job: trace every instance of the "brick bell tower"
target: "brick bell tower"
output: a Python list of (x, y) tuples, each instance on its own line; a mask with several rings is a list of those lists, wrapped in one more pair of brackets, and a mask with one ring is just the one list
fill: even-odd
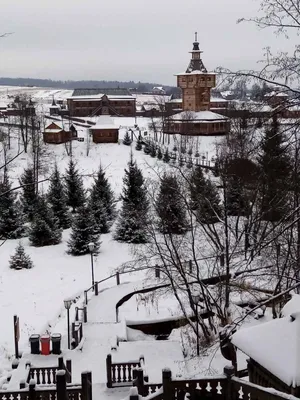
[(192, 57), (185, 73), (177, 74), (177, 86), (181, 88), (182, 92), (182, 107), (183, 111), (193, 111), (195, 112), (209, 110), (210, 108), (210, 89), (216, 86), (216, 75), (212, 73), (208, 73), (201, 58), (201, 53), (198, 40), (197, 39), (197, 31), (195, 34), (195, 40), (193, 44), (193, 50), (191, 51)]

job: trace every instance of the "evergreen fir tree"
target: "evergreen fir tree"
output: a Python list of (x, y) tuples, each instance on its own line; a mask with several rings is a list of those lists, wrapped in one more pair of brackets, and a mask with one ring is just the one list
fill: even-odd
[(11, 185), (6, 171), (4, 174), (3, 180), (0, 184), (0, 239), (16, 239), (21, 237), (24, 233), (24, 224), (23, 215), (16, 201), (16, 195), (14, 191), (11, 191)]
[(62, 182), (62, 180), (56, 163), (54, 170), (50, 178), (50, 185), (48, 193), (48, 200), (53, 212), (55, 217), (58, 219), (60, 228), (65, 229), (69, 228), (71, 223), (68, 209), (67, 204), (67, 200), (65, 192), (65, 188)]
[(156, 147), (154, 143), (152, 143), (150, 149), (150, 156), (153, 158), (157, 157), (156, 156)]
[(39, 247), (58, 244), (61, 240), (62, 232), (59, 226), (59, 222), (47, 202), (45, 196), (39, 196), (37, 203), (35, 215), (29, 232), (29, 239), (32, 246)]
[(33, 264), (31, 258), (27, 255), (26, 254), (23, 245), (19, 243), (13, 256), (11, 256), (9, 263), (9, 267), (12, 269), (20, 270), (21, 269), (29, 269), (33, 267)]
[(291, 168), (286, 147), (284, 144), (284, 137), (280, 129), (279, 123), (276, 116), (272, 120), (271, 126), (266, 129), (262, 142), (261, 147), (262, 150), (259, 156), (258, 161), (261, 171), (261, 210), (263, 219), (270, 221), (279, 221), (287, 211), (288, 203), (288, 185)]
[(190, 182), (190, 188), (191, 208), (196, 211), (197, 220), (204, 224), (212, 224), (218, 222), (220, 217), (222, 216), (222, 208), (220, 205), (220, 199), (219, 195), (215, 186), (210, 180), (205, 178), (203, 174), (203, 170), (200, 166), (196, 166), (192, 172)]
[(23, 194), (21, 200), (23, 211), (24, 213), (27, 217), (29, 221), (33, 221), (34, 212), (37, 202), (37, 198), (38, 198), (35, 187), (34, 178), (34, 172), (32, 167), (29, 167), (25, 169), (20, 179), (20, 185), (22, 186), (22, 190)]
[(187, 223), (185, 211), (185, 206), (177, 179), (175, 175), (165, 174), (161, 180), (159, 193), (155, 203), (156, 205), (156, 211), (159, 218), (158, 226), (161, 232), (165, 234), (180, 234), (184, 233), (187, 229)]
[(130, 137), (128, 131), (126, 131), (123, 141), (123, 144), (129, 146), (130, 146), (132, 142)]
[(78, 212), (72, 223), (72, 228), (70, 238), (68, 242), (68, 248), (67, 253), (76, 256), (78, 256), (90, 253), (89, 247), (89, 243), (93, 242), (95, 246), (94, 253), (98, 254), (100, 247), (100, 240), (99, 234), (95, 233), (96, 229), (94, 220), (93, 219), (90, 210), (85, 206), (78, 208)]
[(250, 206), (249, 199), (247, 196), (245, 185), (240, 177), (236, 175), (232, 175), (223, 178), (226, 180), (225, 185), (226, 207), (228, 216), (245, 216), (249, 215), (250, 210)]
[(138, 151), (141, 151), (142, 149), (142, 141), (139, 139), (138, 138), (135, 149)]
[(102, 221), (103, 226), (100, 231), (102, 233), (107, 233), (114, 220), (116, 216), (116, 203), (113, 192), (103, 169), (101, 165), (100, 166), (98, 172), (91, 189), (89, 201), (89, 206), (92, 208), (96, 223)]
[(104, 234), (109, 232), (111, 225), (110, 220), (109, 222), (107, 212), (102, 200), (98, 198), (93, 200), (91, 196), (88, 201), (88, 207), (91, 214), (94, 224), (94, 230), (95, 234)]
[(66, 185), (67, 205), (71, 207), (74, 213), (77, 209), (77, 208), (82, 207), (85, 203), (85, 192), (82, 179), (77, 169), (72, 157), (71, 156), (68, 167), (66, 171), (65, 180)]
[(141, 171), (138, 167), (131, 154), (130, 160), (128, 164), (128, 169), (125, 169), (125, 175), (123, 179), (122, 208), (118, 220), (114, 237), (116, 240), (131, 243), (145, 243), (147, 240), (147, 229), (149, 205), (143, 176)]
[(150, 154), (150, 150), (151, 151), (149, 142), (147, 142), (144, 147), (144, 153), (146, 154)]
[(170, 157), (169, 153), (168, 148), (167, 148), (163, 156), (163, 161), (167, 163), (169, 163), (170, 159)]
[(162, 160), (163, 156), (160, 146), (157, 151), (157, 158), (160, 160)]

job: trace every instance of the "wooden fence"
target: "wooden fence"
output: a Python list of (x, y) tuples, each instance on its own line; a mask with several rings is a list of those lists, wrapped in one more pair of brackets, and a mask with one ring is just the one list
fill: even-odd
[(144, 362), (144, 358), (140, 356), (140, 359), (136, 361), (125, 362), (113, 363), (111, 354), (109, 354), (106, 359), (107, 381), (107, 387), (110, 388), (118, 386), (131, 386), (133, 382), (134, 378), (133, 372), (137, 368), (141, 368), (141, 363)]
[[(137, 389), (138, 394), (149, 400), (151, 399), (160, 400), (184, 400), (186, 397), (192, 400), (196, 399), (213, 400), (284, 400), (288, 398), (290, 400), (297, 400), (297, 398), (291, 395), (271, 389), (265, 388), (248, 382), (234, 376), (234, 367), (224, 367), (224, 374), (217, 376), (212, 376), (189, 380), (173, 380), (171, 371), (167, 369), (163, 370), (162, 375), (162, 384), (148, 384), (144, 378), (142, 369), (138, 369), (134, 371), (135, 378), (133, 384)], [(137, 400), (133, 394), (129, 400)]]
[(79, 321), (77, 321), (72, 323), (72, 330), (71, 328), (72, 336), (72, 341), (71, 346), (72, 344), (72, 349), (74, 349), (78, 346), (81, 341), (83, 337), (83, 323)]
[(56, 375), (59, 370), (64, 370), (66, 373), (66, 379), (67, 383), (71, 383), (72, 379), (72, 369), (71, 360), (66, 360), (66, 365), (64, 362), (63, 357), (58, 357), (58, 365), (53, 367), (36, 367), (30, 366), (26, 382), (29, 383), (33, 378), (37, 385), (47, 385), (56, 384)]
[(55, 380), (56, 384), (49, 387), (38, 387), (33, 379), (30, 380), (29, 385), (22, 383), (20, 385), (21, 387), (19, 391), (8, 391), (4, 390), (0, 391), (0, 400), (92, 400), (92, 377), (91, 372), (85, 372), (81, 374), (81, 385), (67, 385), (67, 375), (65, 370), (60, 370), (55, 375)]

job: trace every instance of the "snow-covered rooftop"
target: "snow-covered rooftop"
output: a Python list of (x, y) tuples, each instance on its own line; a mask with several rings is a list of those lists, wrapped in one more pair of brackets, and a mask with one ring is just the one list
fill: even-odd
[(200, 70), (194, 70), (190, 72), (183, 72), (176, 74), (175, 75), (175, 76), (188, 75), (195, 75), (193, 74), (197, 75), (201, 74), (202, 75), (210, 75), (215, 73), (211, 72), (204, 72)]
[(295, 387), (300, 386), (300, 312), (279, 319), (275, 319), (258, 326), (254, 326), (249, 328), (241, 329), (233, 335), (232, 342), (235, 346), (273, 374), (286, 384)]
[(188, 111), (184, 111), (179, 113), (172, 116), (171, 119), (175, 121), (192, 121), (198, 123), (196, 122), (217, 121), (223, 121), (228, 119), (228, 118), (222, 115), (209, 111), (203, 111), (195, 112), (191, 111), (187, 112)]
[(89, 129), (119, 129), (119, 128), (116, 124), (115, 126), (114, 120), (112, 117), (104, 115), (101, 116), (96, 119), (96, 124)]

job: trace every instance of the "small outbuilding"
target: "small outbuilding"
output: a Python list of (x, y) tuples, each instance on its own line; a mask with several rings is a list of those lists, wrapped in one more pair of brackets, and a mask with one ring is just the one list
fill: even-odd
[(119, 127), (118, 127), (114, 124), (112, 119), (109, 117), (100, 117), (97, 122), (95, 126), (90, 127), (90, 133), (93, 139), (94, 144), (95, 143), (118, 143), (119, 135)]
[(65, 130), (59, 123), (55, 122), (51, 122), (45, 129), (43, 133), (43, 138), (45, 143), (54, 144), (59, 144), (67, 142), (71, 140), (72, 138), (77, 137), (77, 133), (76, 129), (72, 126), (69, 131)]
[(277, 390), (300, 397), (300, 312), (296, 312), (282, 318), (275, 319), (265, 323), (248, 328), (241, 329), (232, 336), (232, 343), (235, 346), (249, 357), (248, 364), (249, 382), (266, 387), (271, 387)]

